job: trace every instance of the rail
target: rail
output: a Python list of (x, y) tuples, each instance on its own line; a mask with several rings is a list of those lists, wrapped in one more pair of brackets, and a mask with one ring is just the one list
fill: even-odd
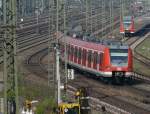
[[(103, 108), (101, 107), (105, 107), (106, 111), (109, 112), (117, 114), (131, 114), (131, 113), (126, 111), (122, 109), (107, 103), (103, 101), (100, 101), (100, 99), (92, 97), (90, 97), (90, 106), (94, 109), (98, 111), (99, 111)], [(71, 94), (72, 96), (76, 90), (77, 92), (77, 89), (69, 85), (67, 86), (68, 88), (67, 92)]]
[[(135, 50), (135, 48), (147, 38), (150, 34), (150, 33), (147, 34), (143, 37), (138, 40), (135, 40), (137, 41), (132, 44), (131, 45), (131, 49), (134, 50)], [(135, 72), (133, 72), (133, 78), (139, 79), (143, 80), (148, 81), (150, 82), (150, 78), (143, 75), (139, 73)], [(133, 50), (134, 54), (133, 52), (135, 58), (136, 58), (135, 54), (136, 52), (137, 51), (134, 52)]]
[[(105, 107), (105, 109), (109, 112), (116, 114), (131, 114), (131, 113), (126, 111), (122, 109), (107, 103), (99, 100), (99, 99), (91, 97), (90, 98), (90, 99), (93, 105), (94, 104), (98, 104), (96, 106), (99, 110), (99, 108), (102, 109), (100, 108)], [(95, 105), (92, 106), (95, 107)]]
[(143, 80), (148, 81), (150, 82), (150, 78), (143, 75), (139, 73), (135, 72), (133, 72), (133, 76), (134, 78)]

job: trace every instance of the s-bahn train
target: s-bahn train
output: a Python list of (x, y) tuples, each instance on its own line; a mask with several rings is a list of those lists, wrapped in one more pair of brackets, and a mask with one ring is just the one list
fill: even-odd
[[(95, 42), (87, 40), (88, 38), (91, 39), (93, 38), (90, 36), (86, 36), (80, 35), (72, 34), (63, 38), (61, 33), (57, 33), (60, 34), (57, 36), (62, 37), (59, 41), (61, 52), (61, 58), (64, 62), (65, 60), (65, 55), (64, 57), (65, 49), (64, 42), (66, 42), (67, 63), (71, 66), (79, 69), (85, 72), (87, 72), (91, 74), (95, 74), (94, 76), (105, 79), (116, 79), (120, 81), (120, 79), (124, 81), (125, 77), (130, 77), (132, 74), (133, 67), (132, 60), (132, 51), (129, 46), (126, 45), (121, 43), (122, 42), (109, 42), (99, 41)], [(80, 39), (81, 37), (82, 36), (82, 39)]]
[(131, 16), (125, 16), (121, 19), (120, 20), (120, 33), (125, 35), (126, 36), (132, 36), (137, 35), (141, 32), (139, 31), (145, 30), (146, 26), (148, 26), (150, 23), (149, 18), (145, 16), (146, 17), (143, 16), (135, 18)]
[(124, 35), (128, 34), (132, 34), (135, 33), (134, 19), (132, 16), (123, 16), (122, 20), (121, 18), (120, 21), (120, 33), (122, 34), (126, 34)]

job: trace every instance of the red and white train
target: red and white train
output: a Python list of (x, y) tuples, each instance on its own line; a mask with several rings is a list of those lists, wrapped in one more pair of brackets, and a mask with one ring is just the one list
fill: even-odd
[(126, 34), (124, 35), (128, 34), (132, 34), (136, 32), (135, 31), (134, 18), (131, 16), (125, 16), (121, 19), (120, 20), (120, 33), (122, 34)]
[(147, 17), (142, 16), (137, 18), (135, 18), (132, 16), (125, 16), (121, 19), (120, 20), (120, 33), (125, 35), (126, 36), (130, 36), (128, 35), (132, 36), (141, 31), (144, 30), (145, 27), (150, 24), (149, 18)]
[(66, 40), (67, 54), (67, 60), (68, 64), (74, 67), (93, 74), (98, 77), (110, 77), (114, 78), (119, 77), (130, 77), (132, 74), (133, 69), (132, 58), (132, 50), (126, 45), (121, 44), (123, 43), (114, 43), (114, 44), (110, 42), (108, 43), (96, 43), (83, 40), (82, 40), (78, 38), (73, 38), (77, 36), (76, 35), (66, 36), (66, 39), (62, 37), (62, 33), (58, 33), (58, 36), (61, 37), (59, 41), (60, 45), (61, 53), (61, 58), (64, 62), (64, 43)]

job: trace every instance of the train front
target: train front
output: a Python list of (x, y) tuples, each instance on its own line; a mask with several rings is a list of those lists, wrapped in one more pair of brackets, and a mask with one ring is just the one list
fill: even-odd
[(106, 52), (104, 56), (104, 63), (105, 73), (110, 75), (107, 76), (116, 77), (130, 77), (132, 74), (133, 67), (132, 54), (132, 50), (128, 47), (130, 46), (124, 45), (110, 45), (112, 46), (108, 46), (110, 47), (106, 49)]
[(120, 33), (122, 33), (126, 35), (129, 34), (133, 34), (135, 32), (134, 27), (134, 21), (132, 16), (124, 16), (123, 18), (123, 22), (119, 23), (121, 24), (120, 27)]

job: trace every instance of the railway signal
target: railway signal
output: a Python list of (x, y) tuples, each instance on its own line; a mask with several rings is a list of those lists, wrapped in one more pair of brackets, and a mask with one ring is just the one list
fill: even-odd
[(77, 92), (76, 91), (75, 96), (78, 100), (78, 102), (66, 103), (60, 103), (58, 104), (58, 108), (55, 110), (53, 110), (59, 114), (89, 114), (90, 110), (89, 103), (88, 98), (89, 100), (88, 93), (88, 89), (83, 87), (84, 88), (79, 88)]
[(34, 100), (36, 101), (25, 100), (23, 109), (21, 113), (22, 114), (34, 114), (34, 109), (33, 111), (32, 105), (38, 102), (39, 101)]
[(81, 114), (89, 114), (90, 111), (89, 98), (88, 92), (88, 88), (82, 87), (83, 88), (79, 88), (75, 95), (78, 100), (78, 101), (80, 105)]

